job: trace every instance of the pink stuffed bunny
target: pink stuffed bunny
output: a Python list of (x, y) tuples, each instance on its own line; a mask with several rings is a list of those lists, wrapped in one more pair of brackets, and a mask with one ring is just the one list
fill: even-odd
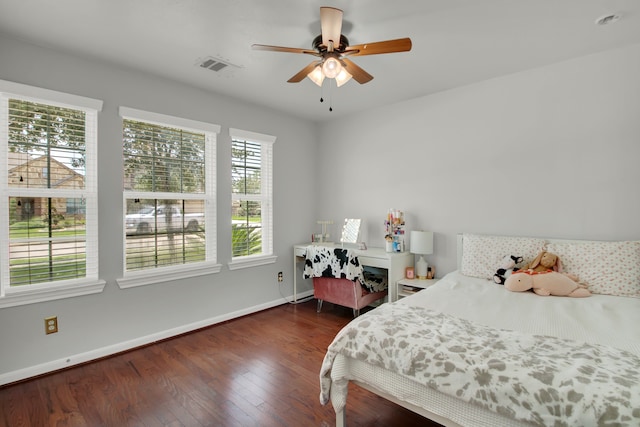
[(570, 277), (562, 273), (553, 271), (549, 272), (538, 273), (520, 270), (507, 278), (504, 285), (506, 289), (515, 292), (523, 292), (532, 289), (537, 295), (546, 296), (551, 295), (558, 296), (581, 297), (587, 297), (591, 295), (590, 291), (583, 285), (574, 280)]
[(521, 269), (526, 270), (528, 269), (537, 272), (545, 272), (550, 270), (553, 271), (562, 272), (562, 264), (559, 257), (555, 254), (542, 250), (544, 251), (539, 252), (535, 259), (530, 263), (526, 266)]

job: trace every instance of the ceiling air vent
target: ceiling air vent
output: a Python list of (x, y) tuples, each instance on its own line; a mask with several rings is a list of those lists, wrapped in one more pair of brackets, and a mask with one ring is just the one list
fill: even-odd
[(618, 14), (611, 14), (609, 15), (605, 15), (598, 18), (595, 22), (598, 25), (602, 26), (610, 24), (617, 22), (620, 18), (621, 16)]
[(239, 67), (221, 59), (212, 57), (206, 57), (199, 60), (198, 63), (200, 67), (208, 69), (212, 71), (219, 72), (226, 69), (230, 67), (231, 69)]

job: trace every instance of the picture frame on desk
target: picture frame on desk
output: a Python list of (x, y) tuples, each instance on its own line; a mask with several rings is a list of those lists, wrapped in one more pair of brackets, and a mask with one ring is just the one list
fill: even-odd
[(406, 267), (405, 272), (405, 277), (408, 279), (414, 279), (415, 277), (415, 271), (414, 267)]

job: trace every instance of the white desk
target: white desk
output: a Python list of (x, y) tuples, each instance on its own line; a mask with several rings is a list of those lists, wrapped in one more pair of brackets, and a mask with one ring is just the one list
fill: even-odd
[[(396, 301), (398, 298), (396, 282), (405, 277), (405, 268), (414, 266), (414, 256), (409, 252), (387, 252), (382, 248), (369, 248), (365, 250), (353, 249), (361, 265), (387, 269), (388, 293), (390, 302)], [(297, 301), (297, 270), (296, 266), (298, 262), (303, 260), (306, 248), (310, 243), (304, 244), (294, 245), (293, 249), (293, 301)], [(321, 246), (336, 247), (340, 247), (339, 245), (325, 244), (318, 244)]]

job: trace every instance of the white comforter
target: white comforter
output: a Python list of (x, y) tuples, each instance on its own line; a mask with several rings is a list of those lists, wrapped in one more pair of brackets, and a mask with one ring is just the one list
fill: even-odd
[(456, 271), (447, 275), (433, 286), (410, 297), (402, 299), (399, 303), (429, 308), (469, 320), (477, 324), (541, 335), (546, 335), (597, 344), (602, 344), (630, 351), (640, 356), (640, 299), (595, 294), (586, 298), (554, 297), (543, 297), (530, 292), (518, 293), (506, 291), (504, 287), (487, 280), (465, 276)]
[(640, 321), (640, 300), (598, 295), (583, 299), (544, 297), (528, 293), (512, 293), (491, 282), (452, 273), (436, 285), (398, 303), (385, 305), (355, 320), (338, 335), (328, 350), (321, 372), (322, 402), (327, 403), (330, 388), (333, 395), (345, 393), (348, 377), (340, 378), (331, 372), (333, 360), (338, 354), (392, 371), (423, 385), (514, 419), (544, 425), (640, 425), (640, 334), (637, 327)]

